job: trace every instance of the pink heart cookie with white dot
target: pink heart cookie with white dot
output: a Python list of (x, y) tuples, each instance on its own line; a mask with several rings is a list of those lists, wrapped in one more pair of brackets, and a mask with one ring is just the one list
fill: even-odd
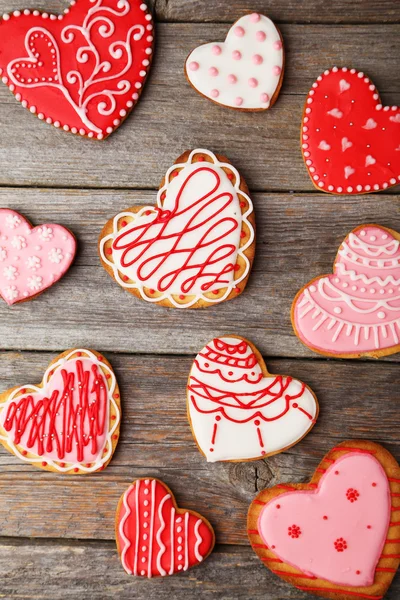
[(318, 77), (308, 95), (303, 115), (302, 132), (302, 151), (306, 166), (313, 183), (320, 191), (335, 194), (357, 194), (372, 193), (392, 187), (400, 182), (400, 109), (396, 106), (383, 106), (375, 86), (365, 74), (352, 69), (335, 67)]
[(18, 212), (5, 208), (0, 210), (0, 295), (8, 305), (30, 300), (40, 294), (59, 280), (67, 271), (73, 262), (76, 251), (76, 241), (74, 235), (63, 226), (55, 224), (48, 224), (34, 227)]
[(71, 0), (71, 5), (60, 16), (36, 10), (17, 10), (0, 18), (0, 77), (25, 108), (42, 120), (66, 131), (91, 138), (104, 139), (120, 125), (133, 108), (138, 100), (151, 65), (154, 36), (152, 17), (144, 0)]
[(241, 18), (231, 27), (224, 42), (214, 42), (205, 44), (192, 51), (185, 63), (185, 72), (189, 82), (200, 94), (221, 105), (231, 108), (247, 111), (259, 111), (269, 109), (277, 99), (283, 79), (284, 65), (284, 53), (282, 36), (273, 22), (266, 16), (253, 12)]
[(399, 565), (400, 553), (400, 524), (397, 517), (399, 513), (400, 468), (393, 456), (380, 445), (368, 441), (352, 440), (338, 445), (326, 455), (316, 470), (310, 483), (298, 484), (281, 484), (269, 489), (263, 490), (251, 504), (248, 517), (248, 535), (253, 548), (265, 565), (274, 573), (301, 590), (324, 597), (348, 600), (353, 597), (375, 600), (383, 597), (390, 585)]

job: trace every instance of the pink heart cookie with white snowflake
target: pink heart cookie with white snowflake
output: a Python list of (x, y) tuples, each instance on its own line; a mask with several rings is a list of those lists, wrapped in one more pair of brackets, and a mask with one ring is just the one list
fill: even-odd
[(310, 483), (279, 485), (262, 491), (250, 505), (248, 517), (248, 535), (253, 548), (265, 565), (274, 573), (301, 590), (324, 597), (347, 600), (352, 597), (375, 599), (382, 598), (389, 587), (399, 565), (400, 554), (399, 525), (397, 516), (400, 512), (399, 498), (400, 482), (400, 468), (393, 456), (382, 447), (372, 442), (355, 440), (341, 443), (330, 451), (317, 468)]
[(303, 343), (315, 351), (328, 356), (347, 358), (357, 358), (361, 356), (371, 356), (376, 358), (396, 353), (400, 350), (400, 234), (393, 230), (373, 224), (359, 225), (345, 239), (340, 247), (334, 263), (333, 274), (321, 276), (311, 281), (297, 293), (292, 306), (292, 323), (296, 334)]
[(284, 53), (282, 36), (273, 22), (266, 16), (256, 13), (252, 13), (244, 16), (234, 23), (227, 35), (225, 42), (208, 43), (198, 47), (192, 51), (185, 63), (185, 72), (189, 82), (197, 92), (220, 105), (244, 111), (259, 111), (269, 109), (277, 99), (282, 84), (284, 68)]
[(151, 64), (154, 34), (152, 18), (143, 0), (71, 0), (71, 6), (60, 16), (34, 10), (15, 11), (0, 18), (0, 75), (19, 102), (38, 118), (63, 130), (91, 138), (104, 139), (118, 127), (132, 109), (138, 100)]
[(368, 77), (354, 69), (334, 67), (320, 75), (309, 93), (304, 110), (302, 128), (302, 153), (310, 176), (314, 185), (321, 191), (336, 194), (353, 194), (370, 193), (385, 189), (400, 183), (400, 107), (382, 105), (376, 88)]
[(55, 224), (48, 224), (34, 227), (21, 215), (15, 211), (6, 208), (0, 210), (0, 295), (10, 305), (29, 300), (40, 294), (60, 279), (66, 272), (72, 264), (76, 251), (76, 241), (74, 235), (63, 226)]

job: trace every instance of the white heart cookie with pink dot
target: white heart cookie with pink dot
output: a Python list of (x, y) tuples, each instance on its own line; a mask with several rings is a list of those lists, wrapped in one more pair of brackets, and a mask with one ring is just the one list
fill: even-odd
[(198, 47), (192, 51), (186, 61), (185, 71), (190, 84), (202, 95), (221, 105), (241, 110), (266, 110), (273, 105), (277, 97), (282, 83), (284, 67), (284, 52), (281, 34), (273, 22), (265, 16), (253, 12), (241, 18), (231, 27), (224, 43), (211, 42)]

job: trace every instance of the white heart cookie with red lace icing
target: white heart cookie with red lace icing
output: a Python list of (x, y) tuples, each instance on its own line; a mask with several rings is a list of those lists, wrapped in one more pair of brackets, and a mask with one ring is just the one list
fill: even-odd
[(296, 444), (308, 433), (315, 423), (318, 415), (318, 402), (311, 389), (302, 382), (287, 376), (269, 374), (261, 355), (251, 343), (237, 335), (213, 339), (196, 357), (189, 376), (187, 391), (188, 414), (192, 430), (199, 448), (209, 462), (252, 460), (278, 453)]
[(112, 277), (127, 291), (148, 302), (176, 308), (196, 308), (209, 306), (238, 296), (245, 288), (253, 261), (255, 249), (255, 222), (253, 208), (246, 183), (235, 168), (226, 158), (202, 149), (185, 152), (167, 172), (157, 196), (157, 205), (133, 207), (118, 214), (106, 224), (99, 237), (99, 251), (103, 266)]

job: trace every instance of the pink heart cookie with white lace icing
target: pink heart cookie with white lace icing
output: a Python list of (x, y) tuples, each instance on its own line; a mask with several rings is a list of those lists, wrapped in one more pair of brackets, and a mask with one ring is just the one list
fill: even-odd
[(64, 275), (71, 265), (74, 259), (76, 251), (76, 241), (74, 235), (63, 226), (55, 224), (47, 224), (34, 227), (21, 215), (12, 209), (0, 209), (0, 295), (10, 305), (32, 299), (54, 284)]
[(296, 334), (302, 342), (316, 352), (335, 357), (356, 358), (362, 356), (382, 357), (400, 351), (400, 234), (393, 230), (373, 224), (359, 225), (345, 239), (340, 247), (334, 263), (333, 274), (321, 276), (313, 280), (298, 292), (292, 306), (292, 322)]
[(271, 375), (268, 371), (262, 357), (253, 344), (237, 335), (213, 339), (196, 357), (189, 376), (187, 391), (187, 403), (189, 420), (197, 445), (209, 462), (222, 461), (243, 461), (259, 459), (278, 453), (296, 444), (311, 430), (318, 416), (318, 402), (312, 390), (301, 381), (282, 375)]
[(261, 492), (250, 506), (248, 518), (248, 534), (254, 550), (270, 570), (298, 588), (323, 597), (346, 599), (353, 597), (373, 599), (383, 598), (399, 565), (400, 554), (399, 523), (397, 517), (399, 512), (400, 468), (392, 455), (379, 445), (368, 441), (350, 441), (339, 444), (322, 460), (310, 483), (279, 485)]
[(86, 349), (72, 349), (64, 352), (51, 362), (45, 373), (41, 384), (37, 385), (28, 384), (10, 389), (0, 394), (0, 441), (7, 450), (23, 461), (49, 471), (70, 474), (85, 474), (103, 470), (110, 461), (118, 442), (121, 417), (119, 388), (113, 371), (109, 362), (98, 352)]
[(269, 109), (277, 99), (282, 84), (284, 68), (284, 53), (282, 36), (273, 22), (266, 16), (256, 13), (252, 13), (242, 17), (231, 27), (224, 42), (208, 43), (198, 47), (192, 51), (185, 63), (185, 72), (188, 80), (197, 92), (218, 104), (231, 108), (248, 111), (259, 111)]

